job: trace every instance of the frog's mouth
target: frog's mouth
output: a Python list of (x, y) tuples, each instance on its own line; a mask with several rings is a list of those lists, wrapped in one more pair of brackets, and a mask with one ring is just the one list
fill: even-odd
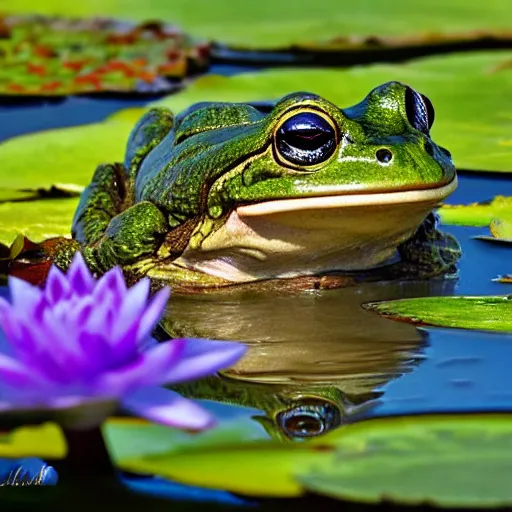
[(325, 209), (350, 207), (395, 205), (413, 203), (425, 203), (437, 205), (457, 188), (457, 176), (452, 181), (440, 187), (427, 189), (406, 190), (389, 192), (382, 191), (366, 193), (320, 195), (309, 197), (268, 201), (237, 207), (237, 214), (244, 217), (263, 216), (293, 211)]
[(239, 207), (232, 212), (221, 226), (203, 239), (199, 246), (188, 246), (174, 264), (193, 269), (234, 282), (240, 282), (279, 277), (289, 277), (314, 274), (333, 270), (348, 271), (363, 270), (385, 264), (395, 257), (397, 246), (412, 236), (432, 209), (436, 206), (456, 188), (456, 179), (440, 188), (357, 194), (330, 195), (270, 201)]

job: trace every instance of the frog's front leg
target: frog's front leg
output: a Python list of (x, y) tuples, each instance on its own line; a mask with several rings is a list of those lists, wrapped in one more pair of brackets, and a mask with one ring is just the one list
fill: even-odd
[(461, 248), (455, 237), (440, 230), (438, 226), (440, 217), (435, 213), (431, 212), (413, 236), (398, 247), (401, 258), (401, 261), (393, 265), (392, 271), (399, 277), (416, 277), (422, 279), (433, 277), (445, 274), (454, 274), (456, 270), (456, 264), (462, 253)]
[(132, 264), (145, 257), (155, 256), (164, 239), (168, 229), (168, 224), (164, 215), (153, 203), (143, 201), (133, 205), (112, 218), (100, 238), (91, 245), (83, 250), (88, 263), (92, 261), (96, 271), (103, 272), (116, 265), (124, 267)]

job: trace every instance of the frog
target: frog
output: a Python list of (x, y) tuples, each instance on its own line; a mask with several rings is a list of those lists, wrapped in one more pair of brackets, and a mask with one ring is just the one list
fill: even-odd
[(373, 88), (361, 102), (345, 109), (312, 92), (293, 92), (275, 101), (246, 103), (200, 102), (177, 114), (164, 107), (151, 108), (139, 119), (128, 138), (124, 162), (99, 164), (81, 198), (72, 222), (72, 240), (54, 245), (53, 262), (65, 270), (76, 251), (81, 251), (90, 269), (98, 275), (119, 264), (128, 280), (136, 281), (144, 276), (161, 285), (170, 285), (178, 290), (219, 288), (253, 283), (278, 283), (306, 277), (318, 278), (332, 274), (424, 279), (456, 272), (456, 263), (462, 252), (455, 238), (441, 231), (435, 208), (457, 188), (457, 174), (449, 151), (433, 142), (430, 132), (435, 116), (431, 100), (405, 83), (392, 81)]

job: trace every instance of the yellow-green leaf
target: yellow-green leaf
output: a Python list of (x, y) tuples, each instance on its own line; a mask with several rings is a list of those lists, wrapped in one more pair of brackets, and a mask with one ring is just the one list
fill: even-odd
[(23, 234), (34, 242), (38, 242), (48, 238), (59, 236), (70, 236), (71, 224), (74, 212), (78, 203), (78, 198), (68, 198), (64, 199), (54, 199), (0, 203), (0, 242), (9, 246), (19, 233)]
[(58, 459), (65, 457), (67, 450), (65, 439), (59, 427), (53, 423), (46, 423), (41, 425), (20, 427), (7, 433), (0, 434), (0, 457), (18, 458), (25, 457), (34, 457)]
[(464, 225), (471, 226), (489, 226), (492, 221), (504, 217), (512, 216), (512, 196), (504, 196), (498, 195), (492, 201), (488, 201), (466, 205), (443, 205), (439, 210), (442, 222), (446, 224)]

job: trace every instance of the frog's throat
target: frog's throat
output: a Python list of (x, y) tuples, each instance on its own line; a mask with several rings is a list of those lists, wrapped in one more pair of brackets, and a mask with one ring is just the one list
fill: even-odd
[(456, 188), (457, 183), (455, 179), (448, 184), (441, 187), (429, 189), (344, 195), (333, 195), (271, 201), (240, 207), (233, 211), (219, 228), (210, 233), (197, 245), (190, 244), (173, 264), (234, 282), (246, 282), (279, 277), (291, 277), (316, 274), (332, 271), (353, 271), (364, 270), (385, 264), (395, 257), (397, 246), (411, 237), (424, 220), (428, 213)]
[(237, 208), (238, 215), (246, 217), (266, 215), (283, 212), (307, 210), (379, 205), (391, 205), (423, 202), (437, 204), (453, 192), (457, 187), (457, 176), (452, 181), (441, 187), (426, 189), (358, 194), (328, 195), (270, 201), (248, 205)]

